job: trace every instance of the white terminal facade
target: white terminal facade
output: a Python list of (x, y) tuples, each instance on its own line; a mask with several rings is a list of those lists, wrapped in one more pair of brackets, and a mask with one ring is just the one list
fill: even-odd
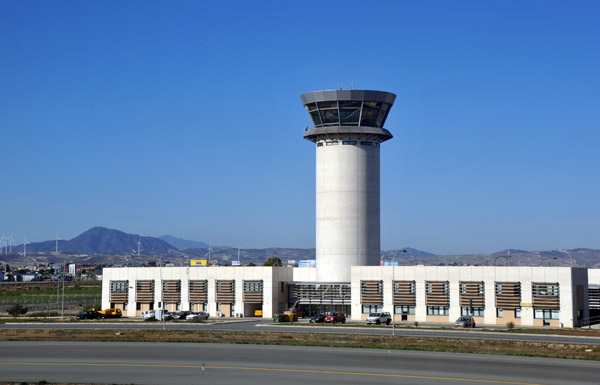
[(600, 270), (565, 267), (468, 266), (379, 266), (380, 244), (380, 158), (381, 144), (393, 136), (383, 127), (396, 96), (388, 92), (357, 90), (314, 91), (300, 96), (314, 125), (303, 137), (314, 143), (316, 148), (316, 268), (275, 267), (147, 267), (104, 268), (102, 306), (121, 308), (127, 316), (134, 317), (153, 309), (166, 309), (172, 311), (206, 311), (213, 317), (252, 317), (256, 310), (262, 310), (266, 319), (295, 305), (306, 314), (340, 311), (353, 320), (363, 320), (372, 312), (391, 312), (397, 322), (417, 322), (453, 323), (460, 315), (473, 315), (478, 325), (503, 325), (512, 320), (516, 325), (577, 327), (589, 323), (590, 315), (600, 315)]

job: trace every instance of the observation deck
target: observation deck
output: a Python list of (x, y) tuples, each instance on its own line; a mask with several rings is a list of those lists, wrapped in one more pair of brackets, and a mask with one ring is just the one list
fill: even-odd
[(395, 94), (381, 91), (361, 90), (329, 90), (327, 91), (319, 91), (302, 94), (301, 99), (312, 120), (314, 127), (306, 132), (304, 138), (313, 142), (337, 136), (358, 136), (381, 142), (388, 140), (393, 137), (391, 133), (383, 127), (390, 110), (396, 98)]

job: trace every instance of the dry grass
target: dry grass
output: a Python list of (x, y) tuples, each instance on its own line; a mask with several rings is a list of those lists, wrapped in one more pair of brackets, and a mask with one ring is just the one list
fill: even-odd
[(358, 335), (354, 334), (332, 334), (269, 332), (200, 331), (160, 330), (79, 330), (75, 332), (68, 330), (4, 330), (0, 335), (0, 341), (103, 341), (126, 342), (166, 342), (211, 343), (315, 346), (406, 350), (494, 354), (593, 360), (600, 360), (600, 346), (590, 345), (558, 344), (488, 340), (477, 340), (419, 337)]

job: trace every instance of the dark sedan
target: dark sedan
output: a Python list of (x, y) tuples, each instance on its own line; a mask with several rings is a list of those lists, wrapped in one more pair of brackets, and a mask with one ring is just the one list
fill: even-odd
[(102, 315), (96, 311), (88, 310), (76, 316), (77, 321), (78, 320), (91, 319), (98, 319), (102, 318)]
[(326, 315), (324, 314), (316, 314), (312, 316), (311, 315), (309, 323), (323, 323), (325, 319)]

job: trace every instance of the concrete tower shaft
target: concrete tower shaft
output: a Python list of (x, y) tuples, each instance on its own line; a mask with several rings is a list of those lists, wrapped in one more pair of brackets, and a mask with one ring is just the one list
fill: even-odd
[(350, 282), (350, 266), (375, 266), (379, 264), (380, 242), (380, 144), (393, 137), (383, 126), (396, 96), (387, 92), (358, 90), (315, 91), (300, 96), (315, 126), (306, 132), (304, 138), (316, 143), (316, 240), (317, 282)]

